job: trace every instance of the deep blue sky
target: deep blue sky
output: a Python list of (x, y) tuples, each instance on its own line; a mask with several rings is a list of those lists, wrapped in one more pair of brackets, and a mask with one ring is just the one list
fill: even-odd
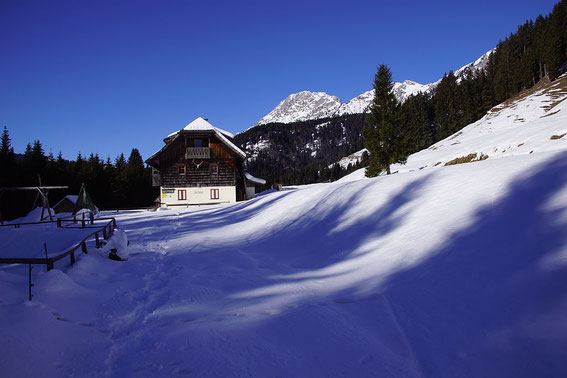
[(64, 157), (74, 159), (80, 150), (84, 155), (93, 152), (114, 159), (121, 151), (127, 155), (136, 146), (145, 158), (163, 145), (162, 138), (199, 116), (208, 117), (211, 123), (236, 133), (254, 124), (289, 94), (303, 90), (324, 91), (346, 101), (371, 88), (374, 72), (381, 62), (391, 67), (395, 81), (412, 80), (426, 84), (476, 59), (528, 19), (551, 12), (556, 0), (398, 1), (268, 1), (48, 1), (0, 0), (0, 126), (8, 126), (16, 152), (22, 152), (28, 142), (39, 139), (47, 152), (62, 152)]

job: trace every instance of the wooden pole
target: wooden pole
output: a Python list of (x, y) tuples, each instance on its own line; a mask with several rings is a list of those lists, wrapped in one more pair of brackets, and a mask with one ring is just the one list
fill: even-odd
[(28, 264), (29, 266), (29, 289), (28, 287), (29, 295), (29, 301), (33, 300), (32, 299), (32, 287), (34, 286), (31, 281), (32, 275), (32, 264)]
[(48, 256), (48, 252), (46, 243), (44, 243), (44, 247), (46, 260), (46, 265), (47, 269), (45, 270), (50, 271), (52, 268), (53, 270), (53, 262), (49, 260)]

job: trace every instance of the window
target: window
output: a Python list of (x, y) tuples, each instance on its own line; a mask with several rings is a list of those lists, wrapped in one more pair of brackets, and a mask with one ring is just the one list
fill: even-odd
[(210, 165), (210, 170), (212, 175), (218, 175), (218, 164), (214, 163)]
[(197, 138), (191, 137), (187, 137), (186, 142), (186, 146), (189, 147), (209, 147), (209, 140), (207, 137)]
[(185, 200), (187, 199), (186, 190), (178, 190), (178, 200)]
[(178, 166), (178, 174), (181, 175), (185, 175), (186, 171), (186, 167), (185, 165), (182, 165)]
[(220, 197), (219, 193), (219, 189), (210, 189), (210, 198), (213, 199), (219, 199)]

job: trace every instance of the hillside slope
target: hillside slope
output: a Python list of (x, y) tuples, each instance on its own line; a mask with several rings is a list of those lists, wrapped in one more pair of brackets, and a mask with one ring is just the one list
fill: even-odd
[[(562, 150), (567, 148), (567, 73), (553, 82), (544, 80), (537, 85), (492, 109), (481, 119), (467, 126), (455, 134), (438, 142), (426, 149), (409, 156), (406, 165), (396, 164), (391, 167), (393, 172), (404, 172), (442, 166), (457, 159), (464, 160), (469, 157), (475, 160), (514, 156), (546, 151)], [(342, 179), (346, 181), (359, 179), (364, 177), (364, 168)], [(364, 149), (358, 152), (359, 156)]]
[(567, 233), (567, 147), (560, 150), (402, 173), (371, 179), (310, 185), (299, 189), (278, 192), (233, 205), (151, 212), (114, 213), (130, 241), (128, 262), (115, 262), (97, 254), (82, 255), (75, 266), (60, 265), (48, 273), (34, 268), (34, 300), (26, 303), (27, 267), (13, 266), (0, 270), (0, 336), (5, 347), (0, 358), (0, 370), (7, 376), (160, 376), (192, 374), (198, 376), (282, 376), (503, 377), (562, 377), (567, 369)]

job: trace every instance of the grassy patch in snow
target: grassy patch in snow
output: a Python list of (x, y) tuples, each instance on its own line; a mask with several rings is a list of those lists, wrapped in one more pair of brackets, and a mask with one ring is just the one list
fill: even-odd
[(558, 135), (554, 135), (549, 138), (552, 140), (557, 140), (563, 138), (566, 134), (567, 136), (567, 133), (563, 133), (565, 134)]
[(479, 158), (477, 154), (478, 153), (471, 153), (471, 154), (453, 159), (446, 163), (445, 162), (445, 166), (455, 165), (460, 164), (467, 163), (475, 161), (479, 161), (486, 160), (489, 156), (485, 154), (481, 154)]
[[(541, 117), (545, 117), (557, 113), (557, 111), (550, 113), (554, 108), (566, 99), (565, 95), (567, 94), (567, 75), (563, 75), (551, 83), (546, 77), (530, 88), (523, 90), (515, 96), (494, 107), (490, 110), (487, 118), (490, 119), (498, 115), (503, 109), (510, 108), (514, 109), (517, 105), (517, 103), (536, 93), (542, 91), (537, 95), (549, 95), (552, 101), (549, 101), (548, 105), (543, 106), (543, 108), (547, 114)], [(516, 121), (523, 121), (521, 118)]]

